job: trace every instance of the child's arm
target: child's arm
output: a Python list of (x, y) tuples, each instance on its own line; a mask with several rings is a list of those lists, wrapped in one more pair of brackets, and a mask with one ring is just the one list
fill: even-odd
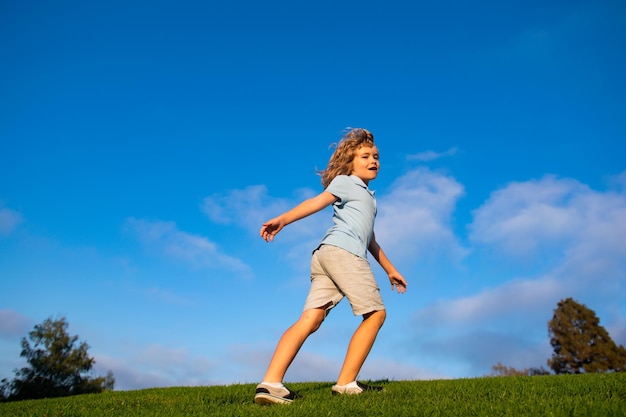
[(338, 198), (328, 191), (324, 191), (317, 196), (304, 201), (292, 209), (282, 214), (277, 217), (266, 222), (261, 226), (260, 235), (266, 242), (272, 241), (275, 235), (285, 226), (319, 211), (334, 203)]
[(403, 276), (399, 273), (384, 252), (378, 243), (376, 242), (375, 235), (372, 236), (368, 250), (385, 271), (388, 275), (391, 285), (392, 290), (394, 289), (394, 285), (398, 293), (405, 293), (406, 291), (407, 283)]

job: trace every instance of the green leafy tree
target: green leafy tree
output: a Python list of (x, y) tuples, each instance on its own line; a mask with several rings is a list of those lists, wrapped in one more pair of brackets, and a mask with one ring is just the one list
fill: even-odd
[(557, 374), (567, 374), (613, 372), (626, 372), (626, 349), (622, 346), (617, 346), (601, 324), (594, 311), (575, 301), (571, 297), (557, 303), (552, 320), (548, 322), (548, 330), (551, 344), (554, 350), (552, 358), (548, 360), (548, 366)]
[(70, 336), (67, 331), (68, 323), (64, 317), (55, 320), (50, 318), (35, 326), (33, 331), (29, 333), (30, 342), (24, 337), (21, 342), (22, 349), (21, 356), (25, 358), (30, 366), (17, 370), (13, 381), (2, 380), (2, 389), (5, 400), (19, 400), (57, 397), (100, 392), (113, 389), (115, 380), (110, 370), (106, 377), (90, 377), (89, 374), (95, 362), (88, 354), (89, 345), (85, 342), (78, 344), (78, 336)]

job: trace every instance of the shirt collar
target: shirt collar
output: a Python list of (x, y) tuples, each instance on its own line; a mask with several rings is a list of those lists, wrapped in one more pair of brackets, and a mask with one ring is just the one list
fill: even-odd
[(363, 180), (357, 176), (352, 174), (348, 176), (353, 180), (353, 182), (356, 184), (362, 187), (366, 190), (373, 196), (374, 196), (375, 192), (374, 190), (370, 190)]

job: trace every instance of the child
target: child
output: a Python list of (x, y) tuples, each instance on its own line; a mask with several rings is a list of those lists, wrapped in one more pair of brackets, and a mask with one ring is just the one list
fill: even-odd
[(387, 273), (392, 287), (399, 293), (405, 293), (407, 282), (389, 260), (377, 242), (373, 230), (376, 207), (374, 193), (368, 189), (369, 182), (377, 177), (379, 170), (379, 154), (371, 133), (364, 129), (352, 129), (346, 133), (337, 146), (325, 170), (320, 172), (322, 183), (325, 189), (322, 193), (301, 203), (294, 208), (264, 223), (260, 230), (260, 236), (267, 242), (271, 242), (277, 233), (289, 224), (315, 213), (332, 204), (334, 210), (333, 219), (334, 225), (326, 233), (311, 258), (311, 284), (301, 317), (281, 337), (262, 382), (256, 388), (255, 400), (257, 404), (291, 403), (297, 395), (282, 384), (283, 377), (305, 340), (318, 329), (330, 311), (345, 295), (352, 306), (354, 315), (362, 315), (363, 319), (350, 341), (345, 359), (336, 384), (332, 388), (332, 394), (359, 394), (364, 391), (383, 391), (382, 387), (367, 386), (355, 380), (386, 317), (386, 311), (374, 276), (367, 259), (367, 250)]

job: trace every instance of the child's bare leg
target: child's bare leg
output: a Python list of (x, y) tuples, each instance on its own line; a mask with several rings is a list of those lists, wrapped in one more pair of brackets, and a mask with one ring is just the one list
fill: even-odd
[(325, 317), (326, 312), (324, 308), (317, 308), (304, 311), (298, 321), (285, 331), (278, 343), (263, 380), (265, 382), (282, 382), (285, 374), (288, 368), (306, 339), (319, 328)]
[(384, 322), (386, 317), (386, 310), (380, 310), (364, 315), (363, 321), (356, 330), (351, 339), (344, 362), (336, 385), (345, 385), (356, 380), (358, 374), (373, 345), (378, 333)]

